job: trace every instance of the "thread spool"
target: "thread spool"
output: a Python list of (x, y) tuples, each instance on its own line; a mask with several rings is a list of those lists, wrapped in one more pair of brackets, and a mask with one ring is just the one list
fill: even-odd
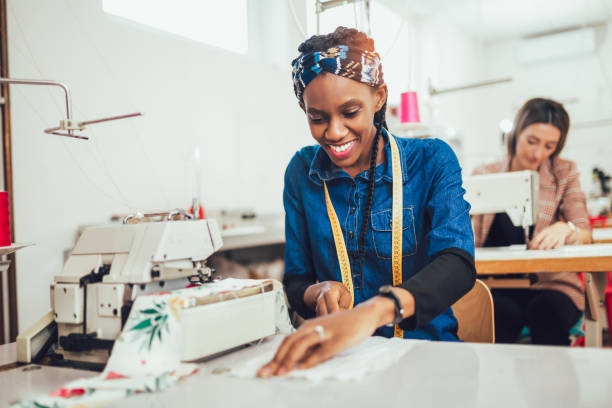
[(0, 193), (0, 246), (10, 246), (11, 244), (10, 216), (9, 215), (9, 201), (8, 192), (4, 191)]
[(417, 96), (417, 92), (413, 91), (401, 93), (400, 116), (400, 123), (420, 123), (420, 117), (419, 113)]

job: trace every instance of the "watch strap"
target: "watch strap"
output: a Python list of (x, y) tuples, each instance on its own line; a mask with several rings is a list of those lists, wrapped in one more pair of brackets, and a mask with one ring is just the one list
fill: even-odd
[(403, 318), (404, 311), (401, 305), (400, 300), (395, 293), (388, 288), (384, 287), (381, 287), (376, 295), (391, 299), (393, 301), (395, 308), (395, 317), (393, 321), (386, 326), (391, 327), (402, 322)]

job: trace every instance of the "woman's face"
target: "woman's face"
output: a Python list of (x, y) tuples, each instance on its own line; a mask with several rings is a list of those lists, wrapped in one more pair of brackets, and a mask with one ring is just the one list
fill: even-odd
[(312, 136), (326, 152), (333, 163), (343, 169), (353, 177), (369, 167), (371, 149), (376, 130), (373, 121), (374, 114), (382, 107), (386, 98), (386, 87), (373, 88), (360, 82), (333, 74), (321, 73), (310, 82), (304, 91), (302, 108), (306, 113)]
[(538, 170), (541, 164), (553, 154), (559, 142), (561, 135), (560, 130), (551, 124), (537, 123), (528, 126), (518, 135), (516, 143), (516, 153), (514, 161), (512, 165), (514, 170)]

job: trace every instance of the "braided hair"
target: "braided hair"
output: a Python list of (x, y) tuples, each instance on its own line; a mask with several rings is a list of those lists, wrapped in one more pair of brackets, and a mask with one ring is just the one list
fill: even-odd
[[(359, 48), (373, 52), (375, 51), (374, 40), (370, 38), (364, 33), (352, 28), (348, 28), (340, 26), (334, 32), (324, 35), (314, 35), (299, 45), (298, 50), (302, 54), (311, 52), (322, 51), (338, 45), (345, 45)], [(361, 222), (360, 234), (358, 240), (358, 256), (361, 269), (361, 278), (363, 283), (363, 274), (365, 255), (365, 241), (367, 228), (374, 197), (374, 188), (376, 164), (378, 153), (378, 147), (383, 127), (387, 128), (386, 117), (385, 113), (387, 105), (386, 99), (383, 105), (374, 115), (374, 122), (376, 127), (376, 131), (372, 146), (368, 179), (367, 201)], [(293, 60), (292, 65), (296, 62)]]

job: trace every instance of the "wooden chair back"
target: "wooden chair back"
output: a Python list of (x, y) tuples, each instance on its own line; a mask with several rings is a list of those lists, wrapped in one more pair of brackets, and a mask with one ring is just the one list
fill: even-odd
[(453, 305), (452, 309), (458, 322), (458, 338), (467, 342), (495, 343), (494, 316), (494, 311), (493, 300), (489, 289), (481, 280), (476, 279), (474, 287)]

